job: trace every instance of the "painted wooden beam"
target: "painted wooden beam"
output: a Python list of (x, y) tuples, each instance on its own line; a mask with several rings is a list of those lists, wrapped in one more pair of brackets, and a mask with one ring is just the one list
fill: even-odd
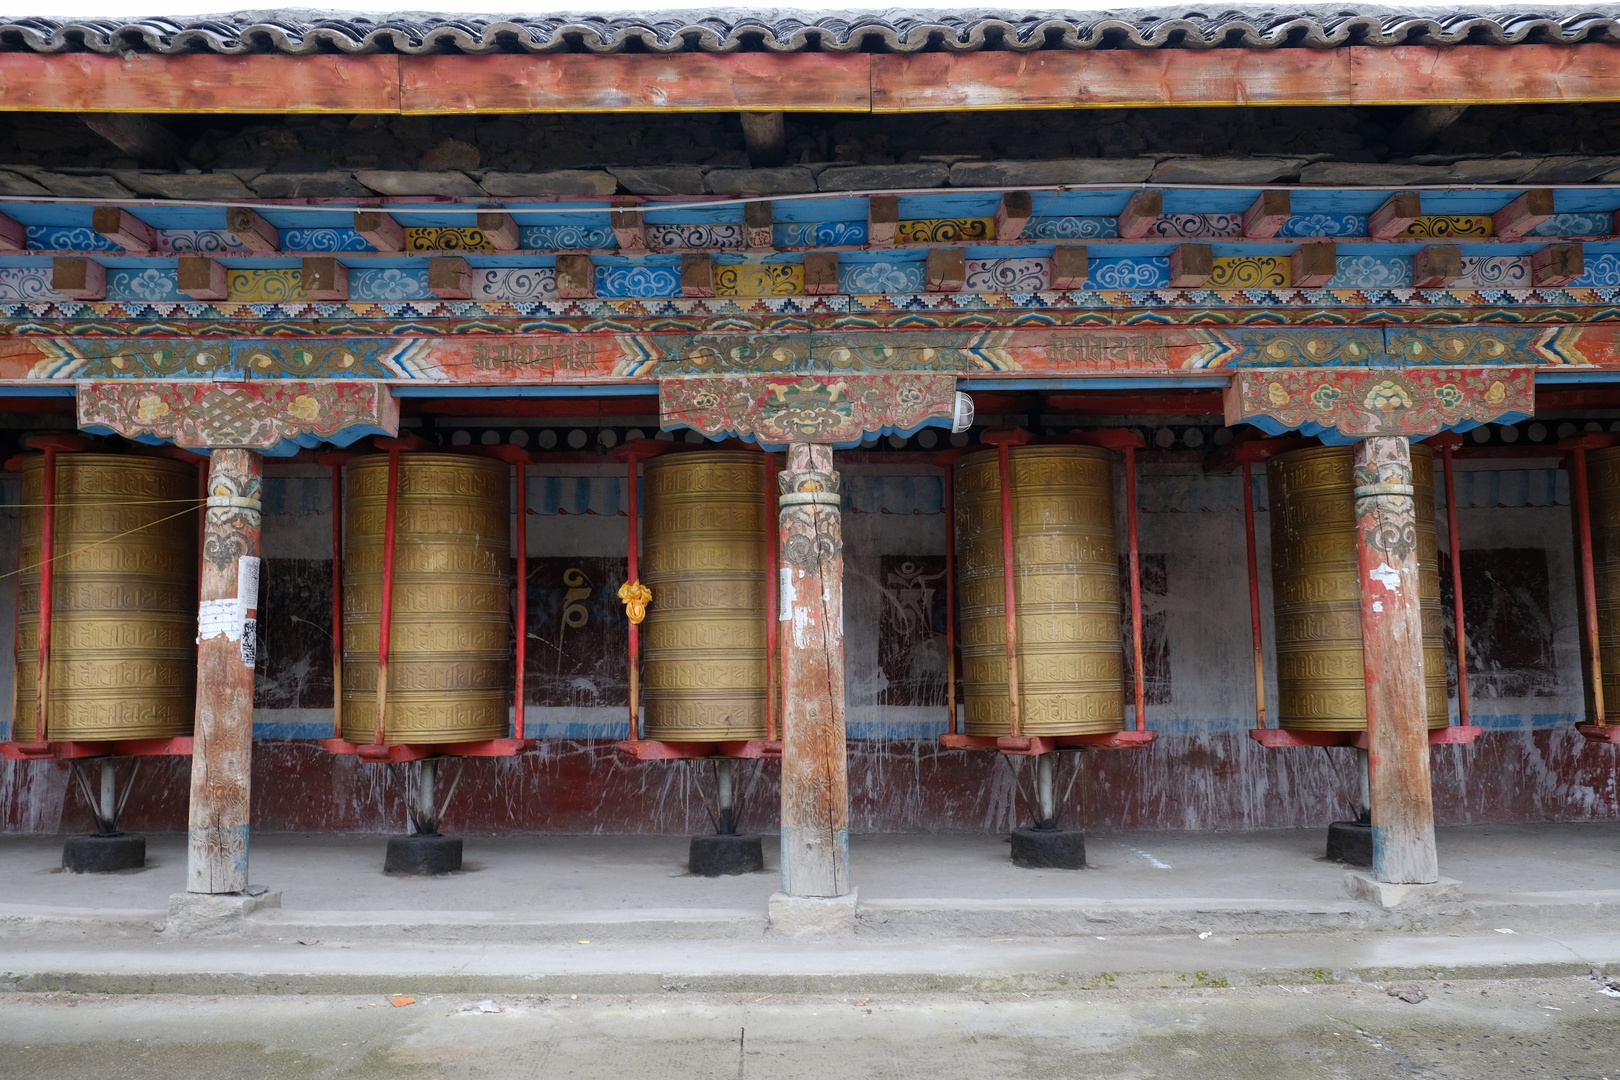
[(1262, 192), (1255, 202), (1244, 213), (1242, 221), (1243, 236), (1250, 238), (1274, 238), (1286, 224), (1291, 214), (1291, 196), (1287, 190), (1268, 190)]
[(1156, 190), (1141, 190), (1132, 195), (1117, 220), (1117, 233), (1120, 238), (1132, 239), (1146, 236), (1163, 212), (1163, 193)]
[(1297, 288), (1319, 288), (1325, 286), (1337, 274), (1336, 259), (1337, 245), (1331, 242), (1302, 243), (1290, 256), (1292, 285)]
[(1551, 189), (1531, 189), (1524, 192), (1505, 206), (1491, 215), (1493, 236), (1503, 239), (1517, 239), (1523, 237), (1554, 214), (1554, 196)]
[(682, 254), (680, 269), (680, 283), (682, 295), (688, 297), (713, 297), (715, 293), (712, 256), (706, 254)]
[(521, 249), (521, 236), (519, 227), (512, 215), (492, 206), (487, 212), (480, 212), (477, 216), (477, 227), (495, 251), (513, 251)]
[(429, 263), (428, 288), (434, 295), (447, 299), (470, 299), (473, 292), (473, 270), (464, 258), (457, 256), (430, 258)]
[(594, 294), (594, 265), (588, 255), (558, 255), (555, 262), (555, 281), (559, 296), (566, 299), (591, 298)]
[(287, 56), (257, 53), (231, 56), (200, 52), (169, 56), (133, 51), (111, 55), (81, 52), (49, 54), (17, 51), (0, 54), (0, 110), (123, 113), (397, 113), (400, 106), (400, 57), (392, 54)]
[(403, 228), (388, 214), (380, 211), (356, 211), (353, 216), (353, 229), (374, 248), (381, 252), (398, 252), (404, 249), (405, 240)]
[(896, 240), (899, 219), (898, 196), (874, 196), (869, 199), (868, 236), (868, 244), (873, 247), (892, 247)]
[(92, 213), (92, 229), (126, 251), (135, 252), (151, 252), (157, 245), (156, 230), (126, 210), (115, 207), (95, 207)]
[(53, 261), (52, 290), (75, 299), (88, 300), (103, 300), (106, 294), (106, 270), (104, 265), (94, 260), (74, 257), (55, 257)]
[(1422, 215), (1420, 194), (1413, 192), (1401, 192), (1391, 196), (1369, 216), (1368, 237), (1380, 239), (1389, 239), (1399, 235)]
[(960, 292), (965, 285), (966, 271), (965, 248), (940, 248), (929, 251), (926, 258), (925, 287), (928, 292)]
[(869, 112), (871, 54), (738, 52), (727, 54), (547, 54), (433, 55), (400, 57), (399, 105), (404, 113), (477, 113), (667, 111), (779, 112), (784, 111)]
[(244, 207), (232, 207), (227, 209), (226, 216), (227, 229), (236, 240), (256, 254), (274, 254), (280, 251), (280, 231), (255, 211)]
[(0, 250), (23, 251), (27, 250), (26, 235), (25, 227), (8, 216), (0, 214)]
[(1010, 242), (1019, 238), (1032, 215), (1032, 198), (1029, 192), (1009, 192), (1004, 194), (993, 218), (996, 240), (1004, 242)]
[(1211, 244), (1183, 243), (1173, 249), (1169, 257), (1169, 285), (1173, 288), (1199, 288), (1206, 285), (1213, 272), (1213, 252)]
[(1058, 290), (1070, 290), (1084, 288), (1089, 276), (1088, 248), (1084, 246), (1059, 245), (1054, 250), (1051, 278), (1051, 288)]
[(302, 290), (309, 298), (319, 300), (347, 300), (349, 295), (349, 278), (348, 267), (333, 257), (307, 257), (302, 260), (300, 277)]
[(768, 200), (749, 201), (744, 204), (744, 222), (747, 247), (753, 251), (767, 251), (774, 248), (774, 225), (772, 204)]
[(1351, 64), (1348, 50), (1284, 49), (1263, 51), (1237, 48), (1205, 50), (1047, 50), (1025, 53), (990, 51), (962, 53), (872, 54), (872, 111), (881, 112), (1073, 107), (1159, 107), (1179, 105), (1249, 105), (1348, 104), (1351, 99)]
[(839, 290), (838, 270), (838, 257), (836, 253), (807, 253), (804, 258), (805, 290), (806, 295), (835, 295)]
[(1531, 275), (1533, 286), (1553, 287), (1566, 285), (1585, 274), (1583, 245), (1576, 244), (1551, 244), (1531, 253)]
[(1413, 286), (1419, 288), (1436, 288), (1450, 285), (1462, 276), (1461, 249), (1456, 245), (1442, 244), (1424, 246), (1413, 254)]
[(1511, 46), (1435, 46), (1355, 47), (1348, 50), (1351, 72), (1351, 103), (1358, 105), (1405, 104), (1437, 105), (1460, 104), (1601, 101), (1620, 99), (1620, 44), (1557, 45), (1522, 44)]
[[(627, 208), (610, 210), (610, 226), (616, 237), (619, 250), (623, 252), (643, 252), (648, 249), (643, 218), (640, 210)], [(628, 205), (620, 203), (615, 205)]]
[(177, 289), (194, 300), (219, 301), (228, 299), (227, 269), (223, 263), (210, 257), (186, 255), (178, 259)]

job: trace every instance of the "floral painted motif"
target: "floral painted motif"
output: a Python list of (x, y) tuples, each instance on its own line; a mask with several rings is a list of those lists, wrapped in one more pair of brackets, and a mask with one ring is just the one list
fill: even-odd
[(86, 430), (197, 448), (249, 448), (285, 457), (325, 439), (343, 446), (367, 434), (395, 435), (398, 430), (398, 402), (383, 384), (359, 381), (163, 382), (85, 382), (79, 390), (77, 404), (79, 426)]
[(955, 374), (839, 374), (833, 375), (756, 375), (722, 378), (663, 379), (660, 383), (660, 410), (662, 427), (690, 427), (714, 438), (729, 435), (750, 437), (767, 446), (806, 442), (840, 444), (857, 443), (868, 433), (915, 430), (931, 422), (949, 421), (958, 410)]
[(716, 296), (741, 296), (748, 297), (801, 295), (804, 290), (804, 268), (802, 263), (771, 263), (767, 264), (722, 265), (714, 267), (714, 283)]
[(108, 301), (138, 300), (150, 302), (185, 301), (191, 299), (178, 290), (178, 270), (173, 267), (150, 267), (143, 269), (120, 268), (109, 270), (106, 279)]
[(867, 244), (867, 223), (863, 221), (836, 221), (832, 222), (811, 222), (781, 223), (774, 226), (774, 243), (780, 247), (821, 246), (858, 246)]
[(240, 243), (232, 234), (224, 230), (166, 229), (157, 231), (156, 251), (168, 254), (250, 254), (250, 249)]
[(738, 223), (716, 224), (647, 224), (644, 231), (649, 248), (664, 250), (723, 249), (744, 247), (745, 243), (743, 226)]
[(628, 297), (651, 298), (680, 296), (679, 269), (662, 266), (596, 266), (594, 272), (594, 291), (598, 297)]
[(518, 268), (475, 269), (473, 295), (477, 300), (502, 301), (540, 300), (548, 301), (557, 299), (554, 268), (524, 267)]
[(604, 226), (549, 225), (545, 226), (521, 226), (519, 230), (520, 243), (523, 248), (533, 250), (610, 250), (617, 247), (616, 237), (610, 227)]
[(368, 252), (376, 249), (353, 229), (337, 228), (296, 228), (280, 230), (280, 245), (283, 252)]
[(1513, 422), (1533, 413), (1534, 395), (1531, 367), (1458, 367), (1399, 370), (1309, 369), (1247, 370), (1237, 372), (1225, 397), (1225, 421), (1230, 425), (1247, 422), (1272, 435), (1295, 430), (1311, 436), (1331, 431), (1348, 438), (1378, 435), (1424, 436), (1459, 427), (1466, 429), (1485, 422)]
[(1243, 256), (1239, 257), (1222, 257), (1213, 259), (1212, 274), (1206, 286), (1213, 289), (1286, 288), (1291, 285), (1291, 265), (1288, 257), (1268, 256)]
[(14, 267), (0, 268), (0, 301), (48, 301), (66, 299), (54, 292), (51, 268), (42, 267)]
[(1410, 287), (1413, 279), (1412, 264), (1409, 256), (1395, 254), (1387, 255), (1365, 254), (1350, 256), (1339, 256), (1336, 260), (1336, 274), (1324, 287), (1331, 289), (1391, 288)]
[(1613, 228), (1611, 214), (1599, 212), (1585, 213), (1556, 213), (1526, 234), (1533, 237), (1607, 237)]
[(966, 263), (966, 290), (973, 292), (999, 292), (1018, 293), (1037, 292), (1050, 288), (1051, 260), (1043, 258), (1004, 258), (1000, 259), (969, 259)]
[(1242, 236), (1242, 216), (1238, 214), (1192, 214), (1178, 213), (1162, 215), (1156, 220), (1147, 235), (1167, 238), (1192, 239), (1226, 238)]
[(1366, 236), (1368, 226), (1367, 215), (1355, 214), (1315, 213), (1311, 214), (1291, 215), (1277, 235), (1281, 237), (1297, 238)]
[(1090, 260), (1088, 286), (1093, 289), (1106, 289), (1111, 290), (1153, 288), (1167, 286), (1169, 279), (1169, 259), (1165, 257), (1147, 258), (1103, 258)]
[(106, 237), (88, 228), (77, 228), (46, 226), (27, 226), (25, 232), (27, 249), (32, 250), (59, 251), (122, 251), (123, 249)]
[(1417, 219), (1400, 234), (1410, 237), (1489, 237), (1493, 235), (1492, 218), (1484, 215), (1427, 215)]
[(1462, 276), (1453, 283), (1454, 287), (1465, 287), (1503, 289), (1521, 289), (1530, 287), (1530, 260), (1526, 257), (1498, 256), (1463, 256), (1461, 260)]
[(923, 292), (925, 287), (925, 263), (918, 261), (880, 261), (856, 263), (841, 260), (839, 267), (839, 291), (846, 294), (910, 294)]
[(231, 269), (227, 276), (228, 300), (240, 302), (281, 303), (291, 300), (306, 300), (307, 296), (302, 292), (301, 270), (288, 268), (272, 269)]
[(1581, 277), (1570, 283), (1569, 288), (1580, 287), (1620, 286), (1620, 254), (1610, 253), (1587, 254), (1585, 260), (1585, 272)]
[(1110, 238), (1117, 237), (1117, 217), (1091, 217), (1075, 216), (1071, 217), (1047, 217), (1031, 219), (1021, 232), (1021, 238), (1028, 240), (1080, 240)]
[(403, 229), (405, 251), (416, 252), (455, 251), (492, 251), (492, 246), (481, 230), (474, 227), (407, 227)]
[(395, 302), (427, 298), (432, 295), (428, 288), (428, 274), (426, 269), (388, 267), (384, 268), (352, 268), (349, 276), (350, 300), (361, 301)]
[(920, 244), (959, 243), (990, 240), (994, 238), (994, 224), (992, 218), (942, 218), (938, 219), (915, 219), (898, 221), (896, 242), (903, 244)]

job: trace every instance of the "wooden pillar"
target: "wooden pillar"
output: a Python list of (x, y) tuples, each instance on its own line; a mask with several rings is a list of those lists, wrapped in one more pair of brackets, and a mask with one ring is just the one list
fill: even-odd
[(188, 892), (216, 894), (241, 893), (248, 885), (249, 803), (260, 535), (261, 453), (242, 449), (214, 449), (211, 456), (207, 489), (199, 614), (199, 636), (195, 739), (192, 759), (187, 886)]
[(784, 652), (781, 799), (781, 857), (782, 891), (790, 896), (835, 897), (849, 894), (848, 831), (849, 807), (845, 732), (840, 481), (832, 466), (831, 446), (795, 443), (789, 450), (786, 470), (779, 474), (780, 615), (784, 624), (780, 638)]
[(1409, 445), (1405, 436), (1368, 437), (1356, 446), (1354, 467), (1369, 754), (1374, 871), (1380, 882), (1420, 884), (1438, 882), (1426, 717), (1415, 515)]

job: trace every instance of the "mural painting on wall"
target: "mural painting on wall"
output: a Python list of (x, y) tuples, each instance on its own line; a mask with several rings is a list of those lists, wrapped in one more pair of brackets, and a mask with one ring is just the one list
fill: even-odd
[(528, 607), (525, 694), (527, 705), (557, 707), (611, 707), (628, 705), (628, 633), (623, 607), (615, 593), (625, 579), (625, 559), (594, 557), (543, 557), (528, 559)]
[(945, 635), (946, 631), (945, 556), (880, 556), (880, 582), (882, 601), (878, 639), (878, 666), (885, 682), (876, 702), (883, 706), (944, 706), (946, 698)]
[(331, 619), (332, 611), (332, 563), (328, 560), (292, 559), (265, 559), (261, 572), (258, 617), (258, 642), (254, 688), (254, 706), (263, 709), (330, 709), (333, 704)]
[[(1470, 694), (1476, 700), (1560, 696), (1560, 677), (1554, 645), (1555, 625), (1552, 613), (1548, 551), (1541, 548), (1494, 548), (1462, 551), (1461, 556)], [(1449, 553), (1439, 553), (1449, 695), (1456, 696), (1455, 635)]]
[[(1141, 589), (1143, 617), (1144, 698), (1147, 705), (1168, 705), (1171, 701), (1171, 666), (1166, 605), (1169, 593), (1167, 578), (1166, 555), (1141, 552)], [(1125, 663), (1127, 721), (1134, 706), (1134, 655), (1130, 603), (1130, 584), (1128, 554), (1120, 557), (1121, 579), (1121, 624)]]

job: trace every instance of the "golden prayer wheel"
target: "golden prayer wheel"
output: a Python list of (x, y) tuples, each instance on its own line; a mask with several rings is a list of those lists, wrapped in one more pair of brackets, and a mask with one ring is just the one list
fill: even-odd
[(647, 462), (643, 485), (645, 531), (639, 571), (653, 598), (641, 627), (642, 685), (646, 737), (653, 740), (690, 741), (759, 739), (766, 736), (767, 684), (766, 619), (767, 528), (766, 485), (770, 480), (765, 455), (751, 452), (701, 451), (663, 455)]
[[(1018, 446), (1010, 449), (1020, 730), (1024, 736), (1106, 733), (1124, 728), (1124, 663), (1121, 630), (1118, 556), (1114, 519), (1113, 454), (1095, 446)], [(1004, 568), (998, 450), (964, 456), (955, 468), (956, 552), (967, 735), (994, 736), (1010, 735)]]
[[(1352, 447), (1322, 445), (1276, 455), (1268, 463), (1279, 726), (1296, 730), (1359, 731), (1367, 728)], [(1433, 454), (1428, 446), (1411, 446), (1427, 722), (1430, 728), (1445, 727), (1449, 721), (1436, 534)]]
[[(506, 463), (474, 456), (412, 452), (399, 455), (389, 656), (383, 731), (385, 743), (424, 744), (505, 738), (509, 725), (511, 665), (511, 481)], [(388, 477), (388, 454), (354, 458), (347, 468), (343, 573), (342, 737), (351, 743), (372, 744), (376, 716)]]
[[(87, 453), (62, 453), (56, 456), (56, 496), (47, 733), (51, 741), (123, 740), (191, 735), (195, 704), (198, 569), (196, 543), (198, 494), (196, 470), (167, 459)], [(45, 478), (42, 454), (23, 465), (13, 740), (36, 739), (41, 560)]]
[[(1588, 492), (1596, 599), (1601, 647), (1601, 666), (1606, 718), (1612, 723), (1620, 703), (1620, 446), (1587, 452)], [(1583, 668), (1588, 715), (1593, 715), (1588, 636), (1585, 631), (1586, 619), (1584, 610), (1580, 617)], [(1577, 532), (1576, 567), (1580, 567), (1579, 537)]]

